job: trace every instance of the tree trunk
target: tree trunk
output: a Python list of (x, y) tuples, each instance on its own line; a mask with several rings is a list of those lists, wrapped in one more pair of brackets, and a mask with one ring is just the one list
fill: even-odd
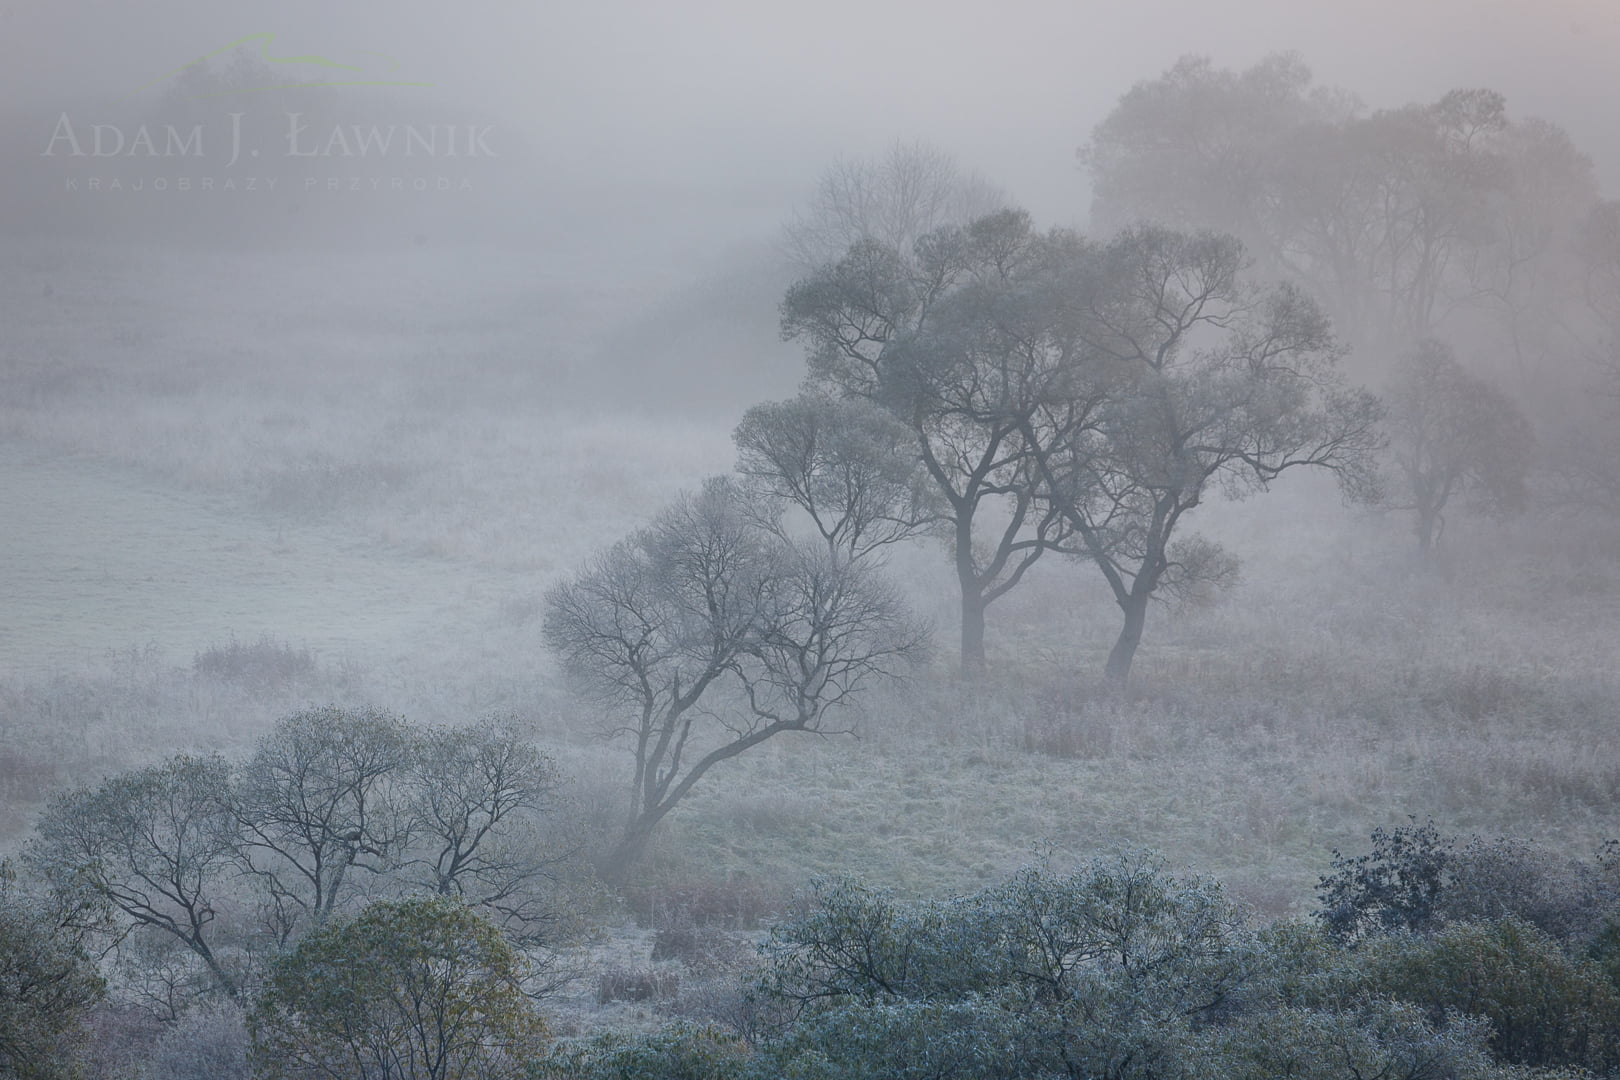
[(1142, 639), (1149, 598), (1146, 594), (1140, 597), (1133, 596), (1121, 605), (1125, 616), (1124, 626), (1109, 656), (1105, 669), (1105, 677), (1110, 681), (1123, 683), (1129, 676), (1136, 651)]
[(1420, 505), (1418, 509), (1418, 519), (1415, 530), (1417, 534), (1420, 551), (1425, 556), (1431, 552), (1434, 545), (1437, 513), (1427, 506)]
[(962, 596), (961, 669), (964, 676), (975, 677), (983, 673), (987, 665), (985, 649), (985, 604), (976, 590), (970, 592), (964, 589)]
[(971, 519), (959, 514), (955, 532), (955, 561), (961, 596), (961, 673), (968, 678), (974, 678), (983, 673), (987, 665), (985, 650), (985, 613), (986, 605), (972, 556), (972, 538)]
[(628, 826), (599, 870), (600, 876), (605, 883), (615, 887), (623, 886), (629, 879), (631, 871), (644, 855), (651, 838), (654, 826), (643, 821), (638, 821)]

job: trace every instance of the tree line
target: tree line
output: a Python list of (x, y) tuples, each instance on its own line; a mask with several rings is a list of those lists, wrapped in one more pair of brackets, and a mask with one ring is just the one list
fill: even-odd
[(515, 725), (494, 719), (461, 728), (421, 728), (380, 710), (325, 707), (298, 712), (280, 721), (243, 761), (188, 755), (113, 775), (94, 786), (62, 791), (47, 803), (20, 863), (50, 891), (50, 907), (91, 951), (118, 956), (129, 991), (172, 1019), (193, 1000), (214, 993), (243, 1000), (261, 978), (264, 963), (308, 932), (377, 899), (414, 895), (454, 897), (492, 921), (520, 945), (540, 948), (552, 940), (560, 916), (553, 876), (573, 845), (547, 820), (559, 806), (562, 779), (553, 761)]

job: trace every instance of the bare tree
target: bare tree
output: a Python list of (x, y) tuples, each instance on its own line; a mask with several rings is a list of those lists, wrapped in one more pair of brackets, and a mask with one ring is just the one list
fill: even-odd
[[(834, 559), (852, 561), (870, 556), (917, 533), (932, 520), (925, 478), (921, 476), (911, 430), (887, 411), (861, 399), (839, 399), (807, 391), (788, 401), (763, 403), (749, 409), (733, 434), (739, 453), (737, 470), (747, 490), (774, 504), (790, 504), (802, 511)], [(776, 522), (776, 506), (770, 506), (771, 521)]]
[(1428, 553), (1439, 541), (1445, 528), (1445, 511), (1454, 497), (1465, 497), (1473, 510), (1502, 515), (1522, 511), (1528, 500), (1527, 482), (1534, 442), (1530, 424), (1513, 402), (1493, 385), (1463, 368), (1447, 344), (1430, 338), (1404, 359), (1388, 393), (1390, 448), (1399, 479), (1399, 497), (1391, 506), (1415, 513), (1414, 529), (1421, 550)]
[(891, 591), (863, 564), (831, 559), (823, 549), (793, 546), (758, 524), (762, 514), (727, 480), (716, 480), (664, 510), (649, 527), (598, 556), (580, 575), (548, 592), (544, 635), (577, 685), (621, 717), (610, 732), (629, 741), (635, 761), (624, 831), (605, 865), (607, 877), (621, 881), (644, 850), (654, 828), (712, 767), (787, 731), (832, 734), (831, 715), (853, 704), (870, 683), (897, 674), (917, 659), (925, 639)]
[(222, 958), (212, 932), (224, 885), (234, 874), (237, 832), (229, 804), (229, 769), (223, 759), (179, 756), (165, 763), (112, 776), (95, 787), (67, 791), (53, 798), (39, 819), (38, 834), (25, 852), (30, 869), (62, 894), (89, 894), (108, 903), (122, 918), (112, 929), (119, 940), (140, 927), (173, 937), (205, 965), (216, 984), (231, 998), (238, 995), (239, 985)]
[(308, 921), (322, 922), (356, 894), (355, 870), (374, 875), (389, 869), (404, 855), (410, 820), (394, 786), (409, 761), (408, 730), (399, 718), (375, 709), (351, 710), (330, 706), (300, 712), (281, 720), (242, 767), (234, 802), (241, 833), (241, 856), (245, 869), (258, 880), (267, 894), (266, 924), (276, 939), (284, 944)]
[(571, 846), (543, 833), (537, 819), (558, 807), (562, 778), (553, 759), (538, 749), (511, 720), (491, 719), (462, 728), (435, 728), (412, 734), (409, 765), (403, 780), (412, 828), (412, 853), (406, 873), (414, 872), (421, 885), (437, 895), (456, 896), (487, 914), (514, 940), (529, 946), (545, 942), (559, 916), (546, 887), (559, 864), (573, 853)]
[(1124, 625), (1106, 664), (1108, 678), (1127, 678), (1152, 599), (1221, 584), (1235, 575), (1236, 561), (1206, 539), (1184, 535), (1187, 518), (1217, 486), (1231, 498), (1262, 491), (1283, 472), (1304, 466), (1334, 470), (1351, 495), (1370, 497), (1374, 487), (1373, 454), (1379, 444), (1380, 406), (1372, 395), (1343, 386), (1328, 322), (1313, 301), (1293, 287), (1259, 290), (1245, 283), (1243, 247), (1235, 238), (1141, 226), (1124, 233), (1101, 254), (1095, 286), (1084, 301), (1085, 348), (1077, 353), (1089, 367), (1108, 372), (1103, 395), (1092, 401), (1078, 424), (1071, 412), (1039, 413), (1026, 442), (1039, 469), (1043, 496), (1072, 529), (1075, 546), (1100, 569), (1124, 615)]
[(1006, 200), (1002, 192), (977, 174), (964, 174), (949, 153), (928, 143), (895, 141), (880, 158), (839, 159), (822, 177), (809, 203), (785, 228), (785, 245), (790, 259), (802, 270), (810, 271), (842, 258), (851, 247), (866, 241), (907, 253), (918, 238), (946, 225), (960, 225), (1004, 207)]

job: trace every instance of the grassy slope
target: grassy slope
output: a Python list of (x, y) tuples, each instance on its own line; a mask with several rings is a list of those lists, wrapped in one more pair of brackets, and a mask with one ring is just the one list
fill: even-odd
[[(311, 264), (155, 253), (31, 254), (2, 269), (8, 331), (0, 365), (0, 592), (7, 600), (0, 628), (0, 827), (14, 840), (49, 787), (185, 746), (240, 747), (278, 713), (308, 700), (370, 700), (427, 720), (505, 707), (532, 715), (574, 773), (586, 812), (606, 828), (616, 811), (623, 753), (590, 738), (596, 724), (559, 696), (538, 645), (538, 598), (546, 583), (632, 526), (676, 488), (728, 463), (723, 424), (618, 411), (594, 396), (591, 344), (620, 304), (608, 285), (546, 279), (512, 258), (444, 266), (427, 257)], [(1551, 543), (1528, 528), (1458, 531), (1444, 574), (1413, 567), (1401, 526), (1345, 511), (1320, 484), (1291, 482), (1249, 505), (1208, 507), (1203, 526), (1246, 558), (1247, 581), (1215, 608), (1154, 615), (1131, 694), (1114, 696), (1094, 683), (1116, 614), (1080, 569), (1053, 564), (991, 613), (999, 674), (981, 688), (957, 686), (944, 660), (909, 687), (877, 697), (860, 739), (783, 740), (718, 772), (670, 822), (653, 857), (651, 880), (742, 878), (787, 890), (816, 873), (860, 872), (920, 893), (972, 888), (1048, 841), (1064, 854), (1119, 841), (1150, 844), (1217, 874), (1270, 911), (1303, 904), (1333, 845), (1355, 845), (1374, 826), (1432, 814), (1445, 828), (1534, 836), (1581, 855), (1620, 830), (1614, 655), (1620, 654), (1620, 569), (1603, 535), (1579, 532)], [(271, 688), (216, 685), (189, 671), (191, 654), (234, 635), (312, 644), (327, 664), (318, 678)], [(915, 550), (894, 567), (950, 649), (950, 581), (935, 551)]]

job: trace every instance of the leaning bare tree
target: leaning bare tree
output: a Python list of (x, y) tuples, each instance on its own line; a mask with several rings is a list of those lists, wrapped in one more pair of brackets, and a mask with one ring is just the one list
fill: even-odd
[(834, 733), (833, 715), (851, 705), (873, 682), (896, 675), (918, 660), (925, 638), (888, 587), (864, 564), (832, 559), (822, 547), (793, 545), (758, 524), (766, 510), (749, 505), (734, 483), (721, 478), (663, 510), (650, 526), (596, 557), (581, 574), (548, 592), (544, 634), (575, 684), (618, 717), (610, 731), (630, 743), (634, 764), (630, 801), (621, 837), (604, 864), (607, 878), (622, 881), (644, 850), (655, 827), (713, 767), (785, 732)]

